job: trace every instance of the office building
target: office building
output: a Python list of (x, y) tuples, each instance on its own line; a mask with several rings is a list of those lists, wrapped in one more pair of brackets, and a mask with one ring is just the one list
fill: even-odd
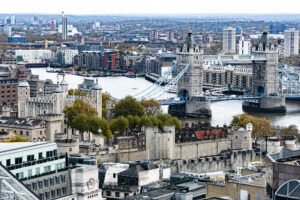
[(231, 27), (228, 27), (223, 29), (223, 51), (226, 52), (236, 52), (236, 29)]
[(73, 59), (77, 54), (78, 56), (78, 50), (76, 49), (72, 49), (62, 48), (57, 51), (57, 59), (58, 63), (62, 64), (63, 65), (70, 65), (73, 63)]
[[(268, 154), (266, 160), (266, 174), (267, 190), (267, 194), (270, 199), (300, 199), (300, 189), (299, 185), (300, 175), (300, 167), (299, 163), (300, 155), (300, 150), (291, 150), (284, 148), (280, 152), (272, 154)], [(290, 185), (290, 189), (287, 191), (288, 185)], [(292, 183), (291, 181), (296, 181)]]
[(26, 43), (26, 37), (24, 36), (14, 35), (16, 36), (12, 36), (8, 37), (8, 43)]
[(6, 25), (7, 24), (3, 24), (1, 25), (0, 26), (0, 34), (6, 34), (7, 36), (11, 36), (11, 27)]
[(46, 50), (41, 49), (43, 50), (16, 50), (15, 52), (17, 59), (18, 62), (29, 63), (44, 63), (47, 61), (45, 60), (50, 60), (53, 56), (53, 54), (51, 50), (45, 49)]
[(287, 27), (286, 28), (286, 24), (278, 23), (271, 23), (269, 26), (269, 31), (267, 31), (271, 34), (276, 34), (283, 33)]
[(51, 20), (50, 22), (51, 26), (51, 30), (50, 28), (51, 31), (56, 31), (56, 21), (55, 20)]
[(31, 191), (20, 181), (8, 170), (0, 163), (0, 185), (1, 189), (0, 198), (1, 200), (6, 199), (18, 199), (35, 200), (39, 200), (38, 196), (37, 196)]
[(18, 100), (18, 79), (6, 78), (1, 78), (0, 81), (0, 93), (1, 97), (0, 106), (9, 105), (13, 107), (17, 108)]
[(288, 57), (292, 55), (298, 55), (299, 53), (299, 31), (294, 29), (290, 29), (285, 31), (284, 32), (284, 57)]
[(62, 38), (63, 40), (67, 40), (68, 38), (68, 25), (67, 18), (64, 17), (64, 12), (62, 12)]

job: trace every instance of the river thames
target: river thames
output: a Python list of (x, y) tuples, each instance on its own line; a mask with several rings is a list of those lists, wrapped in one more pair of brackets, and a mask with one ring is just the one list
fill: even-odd
[[(107, 92), (111, 95), (116, 98), (122, 98), (128, 95), (134, 95), (152, 85), (154, 84), (142, 78), (112, 77), (99, 77), (98, 80), (103, 89), (104, 92)], [(220, 125), (229, 124), (233, 116), (244, 113), (242, 109), (242, 101), (228, 101), (226, 102), (220, 102), (211, 104), (212, 113), (212, 117), (210, 120), (213, 125)], [(287, 102), (287, 114), (255, 114), (252, 116), (259, 117), (265, 117), (270, 120), (273, 125), (280, 126), (286, 126), (291, 124), (295, 124), (300, 129), (300, 101), (298, 102)], [(53, 82), (57, 82), (57, 73), (50, 73), (46, 72), (46, 68), (32, 68), (32, 73), (39, 75), (41, 80), (51, 79)], [(78, 84), (83, 83), (84, 77), (73, 75), (67, 74), (64, 79), (69, 83), (69, 88), (77, 88)], [(160, 98), (174, 97), (174, 94), (165, 94)], [(163, 106), (163, 111), (166, 112), (167, 110), (167, 106)]]

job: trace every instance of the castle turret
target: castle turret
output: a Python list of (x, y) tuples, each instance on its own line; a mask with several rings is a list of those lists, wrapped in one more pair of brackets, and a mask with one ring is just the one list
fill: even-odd
[(95, 103), (95, 107), (98, 113), (98, 116), (101, 117), (102, 117), (102, 88), (98, 81), (98, 79), (96, 79), (96, 82), (92, 88), (92, 96), (93, 100)]
[(63, 80), (60, 82), (60, 86), (64, 93), (64, 100), (68, 94), (68, 84), (66, 80), (65, 81), (65, 76), (63, 76)]
[(54, 99), (53, 106), (54, 106), (53, 110), (55, 114), (61, 114), (63, 112), (64, 106), (64, 91), (59, 83), (57, 81), (57, 85), (53, 92)]
[(20, 81), (18, 85), (18, 117), (23, 118), (27, 117), (27, 110), (26, 103), (30, 98), (30, 87), (28, 82), (26, 81)]

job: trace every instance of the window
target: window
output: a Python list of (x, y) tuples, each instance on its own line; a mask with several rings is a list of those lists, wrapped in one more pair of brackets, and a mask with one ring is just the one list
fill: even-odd
[(37, 190), (37, 183), (35, 182), (33, 182), (32, 185), (33, 190)]
[(34, 155), (28, 155), (27, 158), (27, 162), (32, 161), (34, 161)]
[(67, 190), (66, 187), (63, 187), (62, 190), (63, 195), (66, 195)]
[(44, 200), (44, 193), (40, 193), (39, 196), (40, 199), (43, 200)]
[(26, 132), (26, 136), (29, 136), (29, 132), (27, 130)]
[(56, 183), (56, 184), (60, 184), (60, 178), (59, 177), (55, 177)]
[(36, 175), (39, 175), (40, 173), (40, 168), (38, 166), (36, 169)]
[(51, 170), (51, 166), (45, 166), (44, 169), (45, 174), (46, 172), (50, 172)]
[(63, 175), (59, 176), (61, 177), (61, 182), (64, 183), (65, 183), (65, 175)]
[(57, 190), (57, 196), (61, 196), (61, 189), (57, 189), (56, 192)]
[(46, 179), (44, 181), (44, 186), (47, 187), (49, 186), (49, 181), (50, 180)]
[(42, 159), (43, 157), (42, 152), (40, 152), (39, 155), (39, 159)]
[(129, 196), (129, 193), (125, 193), (125, 197)]
[(111, 191), (106, 191), (106, 195), (109, 196), (111, 196)]
[(47, 200), (50, 199), (50, 192), (45, 192), (45, 197)]
[(22, 157), (17, 157), (19, 158), (15, 158), (15, 164), (21, 164), (22, 162)]
[(28, 177), (31, 177), (32, 175), (32, 169), (29, 169), (28, 172)]
[(6, 161), (6, 166), (10, 166), (11, 165), (11, 161), (12, 160), (8, 159)]
[(262, 193), (260, 192), (256, 192), (256, 200), (263, 200)]
[(39, 189), (42, 189), (43, 187), (43, 181), (38, 181), (38, 185)]
[(120, 197), (120, 192), (115, 192), (115, 196), (118, 197)]
[(51, 190), (51, 196), (54, 200), (55, 196), (55, 190)]
[(113, 174), (113, 178), (116, 178), (116, 174), (114, 172)]
[(54, 178), (50, 178), (50, 186), (54, 186)]

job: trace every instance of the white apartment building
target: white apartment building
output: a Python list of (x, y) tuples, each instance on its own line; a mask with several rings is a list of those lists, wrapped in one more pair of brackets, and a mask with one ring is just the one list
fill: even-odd
[(226, 52), (236, 52), (236, 29), (232, 27), (228, 27), (223, 29), (223, 51)]
[(28, 63), (43, 63), (47, 60), (52, 58), (53, 56), (53, 52), (50, 50), (16, 50), (16, 56), (19, 61), (19, 62)]
[(56, 143), (52, 142), (17, 142), (15, 143), (1, 143), (0, 148), (0, 163), (7, 168), (19, 179), (29, 178), (35, 176), (62, 169), (66, 168), (66, 159), (65, 155), (57, 155), (57, 147)]
[(250, 55), (251, 53), (251, 43), (250, 39), (245, 39), (242, 35), (239, 41), (238, 52), (239, 50), (239, 55)]
[(284, 57), (289, 57), (291, 55), (298, 55), (299, 53), (299, 31), (294, 29), (289, 29), (284, 32)]
[(78, 56), (78, 50), (76, 49), (60, 49), (57, 53), (57, 58), (59, 63), (62, 64), (66, 64), (68, 65), (73, 63), (73, 59), (77, 54)]

